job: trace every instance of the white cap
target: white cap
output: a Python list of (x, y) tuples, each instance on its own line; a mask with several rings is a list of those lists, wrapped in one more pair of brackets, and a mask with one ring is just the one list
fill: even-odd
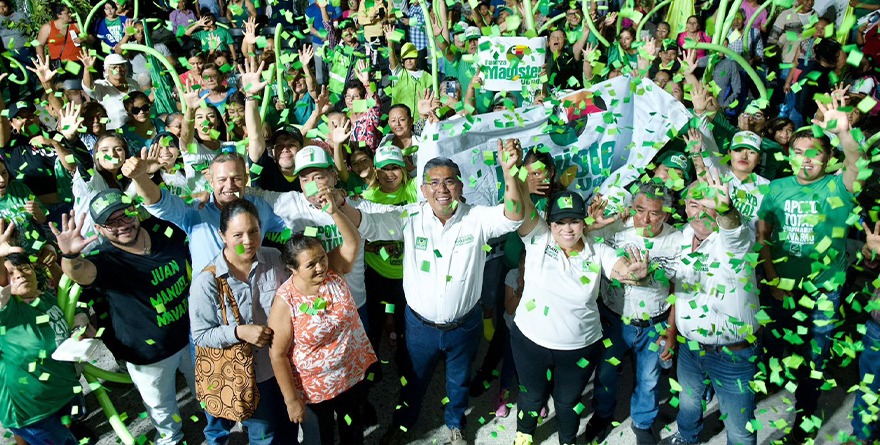
[(303, 170), (310, 168), (319, 168), (324, 169), (329, 168), (334, 165), (328, 153), (321, 147), (312, 145), (304, 147), (298, 151), (295, 157), (295, 169), (294, 174), (298, 174)]
[(741, 131), (734, 134), (730, 149), (732, 151), (741, 148), (746, 148), (758, 153), (761, 153), (761, 146), (762, 138), (754, 132), (748, 131)]
[(477, 39), (481, 37), (481, 33), (480, 28), (479, 28), (475, 26), (470, 26), (465, 30), (464, 35), (464, 40), (468, 40)]
[(378, 148), (374, 158), (374, 164), (376, 168), (382, 168), (388, 165), (397, 165), (404, 168), (406, 165), (401, 151), (398, 147), (391, 145), (386, 145)]
[(114, 53), (107, 56), (104, 60), (104, 65), (122, 65), (128, 62), (119, 54)]

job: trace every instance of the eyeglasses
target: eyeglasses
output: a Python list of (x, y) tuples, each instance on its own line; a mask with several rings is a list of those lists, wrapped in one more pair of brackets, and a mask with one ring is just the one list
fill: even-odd
[(202, 77), (205, 80), (216, 80), (218, 76), (217, 74), (203, 74)]
[(106, 228), (117, 228), (122, 225), (130, 223), (134, 221), (135, 217), (134, 215), (130, 215), (126, 212), (124, 215), (105, 221), (105, 223), (100, 225)]
[(459, 184), (458, 180), (449, 178), (444, 180), (434, 180), (424, 183), (432, 188), (435, 191), (440, 190), (441, 185), (447, 189), (452, 189)]
[(151, 109), (151, 105), (150, 104), (146, 104), (140, 107), (132, 107), (131, 109), (131, 113), (132, 115), (136, 115), (142, 113), (149, 113)]
[(286, 150), (291, 152), (295, 152), (299, 150), (298, 149), (297, 145), (293, 144), (286, 144), (282, 145), (280, 144), (276, 144), (275, 146), (274, 144), (274, 149), (280, 152), (282, 152)]
[(359, 95), (345, 95), (343, 99), (360, 100), (363, 98)]
[(761, 120), (765, 118), (765, 115), (762, 113), (757, 113), (749, 115), (751, 119)]

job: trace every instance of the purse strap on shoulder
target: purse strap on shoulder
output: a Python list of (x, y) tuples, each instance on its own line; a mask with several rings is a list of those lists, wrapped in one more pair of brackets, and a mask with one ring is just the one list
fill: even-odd
[(228, 303), (236, 322), (240, 325), (244, 324), (244, 323), (241, 317), (239, 308), (227, 280), (216, 275), (216, 267), (213, 265), (209, 265), (202, 270), (209, 272), (214, 276), (218, 290), (218, 298), (221, 312), (221, 316), (224, 324), (229, 325), (226, 312), (226, 303)]

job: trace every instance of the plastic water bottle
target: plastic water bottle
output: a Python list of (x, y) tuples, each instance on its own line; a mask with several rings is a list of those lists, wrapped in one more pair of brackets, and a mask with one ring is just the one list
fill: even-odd
[[(661, 358), (660, 363), (661, 368), (666, 369), (670, 369), (672, 366), (672, 359), (665, 360)], [(665, 339), (661, 340), (659, 344), (658, 355), (662, 355), (666, 348), (667, 343)]]

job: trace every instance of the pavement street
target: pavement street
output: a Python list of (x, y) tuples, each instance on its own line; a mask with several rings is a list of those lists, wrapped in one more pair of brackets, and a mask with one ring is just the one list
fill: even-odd
[[(824, 393), (820, 399), (820, 411), (824, 413), (825, 420), (816, 443), (842, 443), (841, 435), (845, 438), (851, 431), (849, 416), (854, 396), (846, 390), (857, 384), (858, 368), (855, 361), (843, 369), (837, 364), (832, 365), (830, 372), (837, 383), (836, 387)], [(499, 385), (496, 379), (484, 395), (472, 400), (468, 416), (467, 438), (474, 444), (512, 444), (516, 428), (517, 411), (513, 409), (507, 418), (496, 418), (493, 413)], [(420, 421), (409, 433), (410, 443), (424, 445), (444, 444), (448, 442), (448, 433), (443, 423), (442, 399), (445, 395), (442, 364), (437, 371), (425, 401)], [(377, 444), (393, 413), (400, 384), (393, 365), (386, 363), (383, 367), (384, 376), (370, 391), (370, 399), (379, 414), (380, 426), (367, 429), (366, 444)], [(759, 400), (757, 415), (763, 426), (758, 435), (758, 444), (770, 444), (784, 434), (769, 423), (781, 420), (791, 422), (795, 415), (789, 411), (793, 396), (785, 390), (780, 390)], [(119, 412), (127, 416), (126, 422), (135, 437), (146, 435), (143, 439), (153, 439), (154, 433), (135, 389), (129, 385), (108, 384), (107, 386)], [(632, 384), (631, 360), (625, 359), (621, 361), (624, 371), (616, 418), (620, 423), (608, 436), (605, 443), (612, 445), (634, 444), (635, 440), (628, 417), (630, 388)], [(196, 402), (180, 377), (178, 398), (181, 408), (187, 444), (201, 444), (204, 440), (201, 430), (204, 426), (204, 418)], [(93, 395), (87, 395), (89, 413), (86, 423), (100, 438), (98, 445), (109, 445), (119, 443)], [(661, 438), (674, 433), (676, 409), (669, 404), (669, 375), (662, 375), (660, 393), (663, 401), (657, 424), (663, 426)], [(703, 440), (709, 444), (726, 444), (726, 439), (719, 417), (717, 398), (709, 405)], [(552, 403), (550, 415), (537, 430), (535, 444), (558, 444)], [(591, 413), (590, 403), (593, 388), (589, 385), (581, 402), (586, 406), (582, 416), (580, 431), (582, 432)], [(233, 433), (231, 445), (247, 443), (247, 436), (242, 432)], [(116, 365), (107, 352), (98, 364), (102, 367), (111, 368)], [(380, 359), (393, 356), (386, 346), (380, 352)], [(487, 345), (483, 342), (477, 361), (482, 359)], [(12, 443), (11, 436), (5, 433), (3, 443)]]

